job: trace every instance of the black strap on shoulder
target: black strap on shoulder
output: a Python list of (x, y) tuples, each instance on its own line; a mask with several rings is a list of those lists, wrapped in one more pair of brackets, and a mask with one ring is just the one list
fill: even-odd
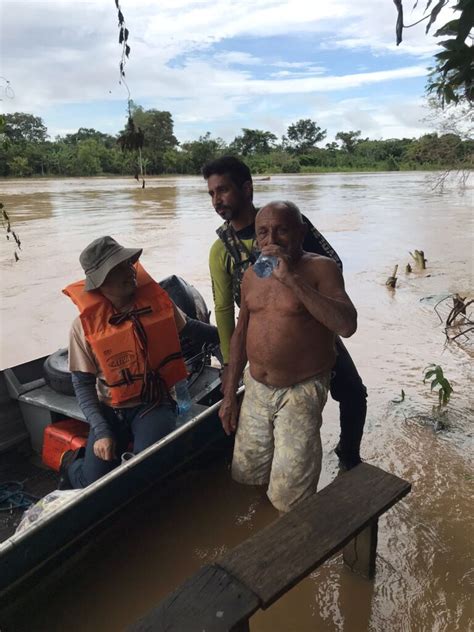
[(226, 222), (220, 227), (215, 231), (223, 243), (227, 251), (234, 261), (234, 263), (239, 263), (241, 260), (241, 254), (236, 245), (235, 240), (231, 239), (232, 232), (234, 232), (229, 222)]
[(256, 258), (255, 254), (249, 250), (243, 241), (237, 236), (236, 232), (228, 220), (220, 227), (215, 231), (223, 243), (228, 253), (233, 260), (235, 265), (237, 266), (243, 262), (242, 255), (246, 256), (244, 261), (250, 261), (251, 265), (255, 262)]

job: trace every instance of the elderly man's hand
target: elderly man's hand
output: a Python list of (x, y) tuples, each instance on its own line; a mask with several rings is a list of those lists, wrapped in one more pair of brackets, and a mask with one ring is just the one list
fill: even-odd
[(116, 458), (116, 448), (115, 441), (113, 438), (106, 437), (99, 439), (95, 442), (93, 447), (94, 453), (97, 457), (103, 460), (108, 461), (112, 460)]
[(292, 273), (293, 269), (292, 261), (286, 252), (278, 245), (269, 245), (262, 248), (262, 254), (266, 256), (273, 256), (278, 258), (278, 265), (273, 270), (272, 275), (285, 285), (290, 285), (293, 279)]
[(219, 412), (219, 416), (224, 430), (227, 435), (229, 435), (236, 430), (240, 406), (234, 393), (233, 395), (224, 397)]

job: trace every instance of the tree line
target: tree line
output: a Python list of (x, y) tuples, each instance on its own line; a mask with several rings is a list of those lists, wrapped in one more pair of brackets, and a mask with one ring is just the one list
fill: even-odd
[[(286, 133), (280, 139), (270, 131), (244, 128), (229, 144), (219, 137), (213, 138), (209, 132), (195, 140), (180, 143), (175, 136), (171, 112), (148, 109), (132, 104), (131, 112), (135, 126), (143, 136), (143, 146), (141, 150), (142, 167), (147, 175), (174, 174), (198, 174), (206, 161), (225, 154), (232, 154), (243, 158), (254, 173), (293, 173), (327, 171), (440, 169), (451, 168), (468, 169), (473, 167), (474, 141), (454, 133), (426, 134), (418, 138), (375, 140), (362, 137), (360, 130), (339, 131), (334, 140), (323, 145), (327, 132), (310, 119), (301, 119), (289, 126)], [(0, 176), (24, 177), (29, 176), (72, 176), (131, 175), (138, 177), (139, 165), (137, 151), (122, 149), (118, 141), (123, 131), (114, 136), (89, 128), (80, 128), (77, 132), (50, 139), (42, 118), (30, 114), (17, 112), (2, 116), (3, 141), (0, 145)]]

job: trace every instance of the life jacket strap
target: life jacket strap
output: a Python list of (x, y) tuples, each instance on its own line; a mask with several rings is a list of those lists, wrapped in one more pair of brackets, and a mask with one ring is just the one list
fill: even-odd
[(119, 325), (127, 320), (131, 320), (134, 322), (139, 316), (149, 314), (153, 311), (151, 306), (147, 306), (142, 308), (128, 310), (128, 311), (112, 315), (109, 319), (109, 324), (114, 325)]

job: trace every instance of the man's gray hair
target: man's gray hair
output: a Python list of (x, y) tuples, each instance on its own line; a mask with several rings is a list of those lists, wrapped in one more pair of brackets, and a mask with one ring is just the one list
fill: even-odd
[(303, 217), (302, 219), (302, 214), (299, 208), (295, 203), (288, 200), (286, 200), (282, 202), (294, 216), (298, 223), (303, 224), (304, 224)]
[(295, 223), (304, 224), (301, 212), (297, 205), (295, 203), (288, 200), (276, 200), (266, 204), (261, 208), (259, 212), (268, 207), (286, 207), (292, 217), (295, 221)]

